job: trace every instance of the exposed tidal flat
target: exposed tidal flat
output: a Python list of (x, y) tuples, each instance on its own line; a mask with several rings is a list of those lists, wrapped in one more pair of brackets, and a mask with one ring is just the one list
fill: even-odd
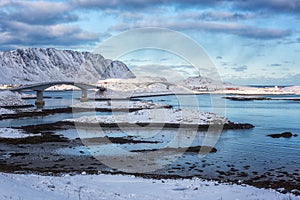
[[(215, 151), (200, 156), (199, 152), (204, 143), (204, 139), (212, 137), (205, 131), (200, 130), (193, 134), (188, 129), (184, 129), (179, 136), (177, 129), (170, 128), (156, 129), (123, 130), (115, 127), (105, 128), (100, 131), (94, 127), (78, 127), (73, 123), (61, 122), (65, 119), (84, 116), (111, 116), (115, 113), (110, 112), (90, 111), (74, 113), (70, 112), (50, 113), (40, 116), (25, 116), (13, 119), (9, 118), (0, 120), (0, 126), (4, 128), (13, 127), (31, 134), (25, 138), (1, 139), (0, 163), (1, 171), (27, 173), (32, 172), (45, 174), (80, 173), (84, 171), (88, 173), (129, 173), (145, 177), (160, 178), (192, 177), (196, 176), (201, 178), (249, 184), (259, 187), (272, 188), (276, 189), (281, 188), (282, 192), (289, 191), (299, 188), (300, 180), (300, 160), (299, 137), (283, 138), (273, 138), (266, 135), (289, 131), (294, 134), (299, 134), (300, 104), (296, 101), (290, 101), (285, 99), (276, 101), (261, 101), (257, 100), (249, 101), (233, 101), (225, 99), (225, 115), (231, 122), (252, 124), (256, 127), (248, 129), (223, 130), (214, 147)], [(143, 173), (134, 172), (135, 167), (144, 162), (129, 158), (137, 153), (143, 156), (150, 152), (154, 152), (160, 149), (165, 149), (166, 154), (146, 163), (150, 166), (160, 164), (164, 167), (157, 170)], [(47, 96), (63, 97), (46, 99), (46, 109), (64, 108), (75, 102), (72, 97), (78, 95), (71, 92), (48, 92)], [(179, 106), (177, 96), (158, 96), (141, 99), (157, 103), (170, 104), (175, 110)], [(211, 95), (197, 95), (200, 111), (212, 112), (212, 106)], [(117, 160), (122, 165), (131, 172), (122, 172), (119, 168), (105, 165), (98, 158)], [(175, 159), (171, 156), (177, 156), (173, 148), (179, 148), (191, 147), (194, 151), (189, 150)], [(115, 146), (126, 151), (128, 155), (113, 151)], [(167, 148), (174, 139), (180, 137), (176, 143), (173, 142), (171, 148)], [(223, 95), (215, 95), (214, 97), (222, 99)], [(187, 103), (181, 107), (192, 107)], [(187, 147), (186, 142), (190, 142)]]

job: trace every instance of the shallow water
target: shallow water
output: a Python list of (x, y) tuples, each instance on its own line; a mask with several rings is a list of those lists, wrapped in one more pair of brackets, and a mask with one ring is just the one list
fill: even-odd
[[(266, 136), (267, 134), (280, 133), (285, 131), (289, 131), (295, 134), (300, 134), (300, 103), (295, 101), (277, 100), (279, 101), (237, 101), (225, 100), (226, 105), (225, 109), (226, 117), (233, 122), (246, 122), (255, 125), (255, 128), (248, 130), (227, 130), (223, 132), (216, 145), (218, 152), (213, 154), (209, 154), (205, 158), (201, 159), (194, 155), (187, 155), (178, 162), (198, 162), (201, 160), (211, 164), (210, 166), (205, 166), (204, 173), (208, 174), (212, 177), (217, 177), (216, 170), (226, 170), (231, 169), (226, 165), (234, 165), (234, 168), (240, 169), (251, 172), (256, 171), (262, 174), (270, 170), (279, 168), (283, 169), (289, 173), (296, 173), (300, 168), (300, 137), (284, 138), (275, 139)], [(210, 103), (206, 103), (210, 101), (210, 95), (198, 95), (199, 102), (203, 102), (200, 106), (200, 110), (211, 111)], [(174, 96), (168, 96), (165, 103), (174, 103)], [(161, 101), (164, 97), (150, 98), (157, 102)], [(243, 169), (244, 166), (250, 166), (248, 170)], [(222, 95), (216, 95), (221, 99)], [(188, 171), (181, 170), (186, 173)], [(178, 171), (174, 173), (182, 173)]]

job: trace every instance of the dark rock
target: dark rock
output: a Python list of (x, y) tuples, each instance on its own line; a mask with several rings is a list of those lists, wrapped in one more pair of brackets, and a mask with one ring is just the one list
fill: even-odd
[(223, 98), (228, 99), (235, 101), (246, 101), (261, 100), (271, 100), (271, 98), (263, 97), (256, 97), (240, 96), (231, 96), (227, 97), (223, 97)]
[(60, 113), (72, 113), (73, 111), (71, 107), (68, 107), (64, 108), (60, 108), (48, 109), (44, 109), (41, 111), (35, 111), (37, 110), (32, 111), (22, 112), (11, 114), (4, 114), (0, 116), (0, 120), (5, 119), (12, 119), (28, 117), (37, 116), (45, 116)]
[(9, 144), (36, 144), (56, 142), (69, 142), (69, 139), (66, 138), (59, 135), (56, 135), (50, 132), (48, 133), (45, 132), (40, 135), (42, 136), (34, 136), (22, 138), (0, 138), (0, 143)]
[(106, 137), (102, 137), (86, 138), (80, 140), (83, 141), (84, 144), (92, 145), (107, 144), (111, 143), (116, 144), (127, 144), (131, 143), (133, 144), (146, 143), (150, 143), (155, 144), (160, 143), (159, 141), (141, 140), (133, 139), (129, 137), (112, 137), (104, 136)]
[(296, 189), (291, 190), (291, 194), (292, 192), (293, 194), (298, 196), (299, 194), (300, 196), (300, 190)]
[(287, 192), (285, 188), (279, 188), (275, 190), (279, 192), (285, 194), (287, 193)]
[(273, 138), (282, 138), (280, 137), (286, 138), (290, 138), (294, 135), (290, 132), (282, 132), (284, 133), (276, 134), (272, 134), (266, 135)]
[(226, 124), (225, 123), (223, 129), (227, 130), (230, 129), (234, 129), (232, 130), (237, 129), (250, 129), (254, 128), (254, 125), (247, 123), (236, 123), (230, 122)]
[(169, 147), (160, 149), (149, 149), (135, 150), (131, 150), (131, 152), (143, 152), (160, 151), (158, 150), (165, 151), (173, 151), (180, 152), (193, 153), (197, 153), (199, 152), (201, 154), (209, 153), (213, 153), (217, 152), (217, 149), (213, 147), (205, 146), (192, 146), (194, 147), (182, 148), (173, 148)]
[(281, 133), (281, 136), (285, 138), (289, 138), (293, 136), (294, 135), (290, 132), (285, 132)]

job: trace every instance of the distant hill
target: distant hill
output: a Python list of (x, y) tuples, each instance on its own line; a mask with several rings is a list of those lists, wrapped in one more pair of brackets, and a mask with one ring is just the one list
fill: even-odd
[(29, 48), (27, 49), (20, 49), (9, 51), (0, 52), (0, 84), (23, 84), (36, 82), (57, 81), (62, 81), (95, 82), (100, 79), (113, 78), (134, 78), (135, 76), (124, 63), (117, 61), (113, 61), (106, 59), (100, 54), (94, 54), (87, 52), (80, 52), (68, 50), (59, 50), (52, 48), (43, 49), (41, 48)]
[(226, 82), (222, 82), (218, 81), (205, 77), (200, 76), (196, 76), (194, 77), (190, 77), (177, 84), (182, 85), (192, 90), (200, 90), (209, 91), (220, 90), (224, 89), (228, 87), (239, 87), (231, 83)]

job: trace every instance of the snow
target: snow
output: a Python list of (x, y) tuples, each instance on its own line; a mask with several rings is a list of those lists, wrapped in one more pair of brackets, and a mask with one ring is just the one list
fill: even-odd
[(21, 98), (24, 99), (36, 98), (37, 97), (36, 94), (31, 94), (21, 93)]
[(7, 114), (15, 114), (15, 111), (9, 109), (1, 108), (0, 109), (0, 115)]
[(230, 83), (223, 82), (212, 80), (212, 79), (200, 76), (195, 76), (197, 77), (190, 77), (180, 82), (179, 84), (196, 91), (208, 91), (223, 90), (227, 86), (233, 87), (234, 85)]
[(23, 100), (21, 95), (20, 94), (8, 91), (1, 91), (0, 94), (0, 107), (6, 107), (23, 106), (27, 106), (32, 105), (30, 104), (24, 100)]
[(160, 124), (163, 123), (178, 124), (185, 125), (183, 124), (192, 125), (196, 125), (222, 124), (230, 122), (224, 117), (217, 115), (213, 113), (207, 112), (201, 112), (197, 110), (193, 110), (185, 109), (184, 110), (178, 109), (146, 109), (144, 110), (140, 110), (133, 112), (125, 114), (120, 115), (104, 116), (85, 116), (74, 119), (68, 119), (64, 120), (74, 122), (91, 124), (92, 123), (96, 124), (101, 123), (109, 124), (112, 123), (127, 123), (131, 124), (140, 123), (156, 123)]
[(40, 134), (28, 134), (24, 132), (25, 131), (19, 129), (5, 128), (0, 128), (0, 138), (23, 138), (35, 136), (40, 136)]
[(300, 94), (300, 86), (292, 86), (290, 87), (286, 87), (282, 89), (286, 92), (291, 92), (296, 94)]
[(66, 199), (79, 199), (83, 200), (92, 199), (115, 199), (124, 200), (128, 199), (132, 200), (139, 199), (147, 200), (158, 199), (200, 199), (213, 200), (217, 199), (228, 200), (236, 199), (251, 200), (269, 199), (280, 200), (286, 199), (299, 200), (299, 198), (291, 194), (281, 194), (273, 190), (260, 189), (250, 186), (223, 184), (211, 181), (207, 181), (196, 178), (190, 179), (163, 180), (145, 179), (126, 175), (86, 175), (84, 171), (81, 175), (69, 176), (71, 175), (57, 176), (45, 176), (29, 174), (25, 175), (21, 174), (14, 174), (0, 173), (0, 199), (25, 200), (36, 200), (45, 199), (49, 200)]
[(265, 88), (247, 87), (238, 87), (238, 89), (236, 90), (217, 90), (210, 93), (220, 94), (224, 94), (249, 95), (292, 95), (296, 93), (288, 91), (281, 90), (283, 89), (269, 88)]
[(76, 90), (80, 90), (78, 87), (70, 85), (55, 85), (57, 86), (53, 86), (46, 89), (46, 91), (61, 91)]
[(189, 94), (194, 92), (192, 91), (187, 88), (183, 86), (178, 85), (175, 83), (169, 83), (166, 79), (159, 77), (149, 77), (145, 76), (147, 77), (141, 77), (130, 79), (110, 79), (102, 80), (97, 82), (97, 85), (103, 87), (108, 88), (108, 92), (104, 92), (104, 95), (109, 96), (110, 93), (115, 93), (119, 92), (122, 94), (118, 96), (125, 95), (126, 97), (139, 96), (158, 94), (161, 93), (161, 94), (165, 94), (184, 93)]
[(82, 108), (93, 109), (97, 108), (98, 109), (106, 109), (119, 110), (138, 109), (153, 109), (160, 108), (168, 106), (167, 104), (159, 104), (153, 103), (146, 101), (91, 101), (89, 102), (82, 102), (75, 104), (70, 107), (75, 108)]
[[(118, 96), (132, 97), (137, 96), (157, 95), (159, 94), (163, 95), (170, 94), (201, 94), (205, 93), (224, 94), (256, 95), (273, 95), (296, 94), (300, 94), (300, 86), (296, 86), (288, 88), (271, 87), (269, 88), (258, 88), (254, 87), (240, 86), (225, 82), (216, 81), (205, 77), (198, 76), (196, 77), (190, 77), (180, 82), (174, 83), (170, 83), (165, 79), (161, 77), (140, 77), (132, 79), (110, 79), (98, 81), (96, 85), (107, 88), (115, 93), (119, 92), (122, 94)], [(106, 97), (110, 97), (110, 92), (105, 92), (102, 94)]]

